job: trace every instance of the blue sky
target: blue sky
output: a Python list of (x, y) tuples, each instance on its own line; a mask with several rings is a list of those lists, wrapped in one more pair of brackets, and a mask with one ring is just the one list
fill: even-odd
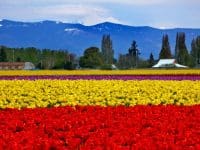
[(94, 0), (0, 0), (0, 19), (8, 19), (20, 21), (30, 21), (30, 22), (46, 20), (51, 20), (74, 23), (82, 23), (86, 25), (91, 25), (107, 21), (117, 23), (125, 24), (135, 26), (150, 26), (160, 28), (170, 28), (179, 27), (196, 28), (200, 28), (200, 16), (199, 18), (200, 10), (199, 8), (200, 4), (200, 0), (98, 0), (100, 1)]

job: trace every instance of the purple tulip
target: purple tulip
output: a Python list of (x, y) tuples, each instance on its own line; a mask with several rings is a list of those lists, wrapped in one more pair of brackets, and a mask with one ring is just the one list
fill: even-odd
[(100, 80), (200, 80), (200, 75), (33, 75), (31, 76), (0, 76), (0, 80), (36, 80), (41, 79), (56, 80), (54, 79), (63, 80)]

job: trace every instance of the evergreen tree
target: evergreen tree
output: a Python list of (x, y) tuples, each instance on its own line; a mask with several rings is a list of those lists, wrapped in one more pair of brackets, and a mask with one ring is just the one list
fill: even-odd
[(153, 54), (151, 52), (149, 59), (149, 67), (152, 67), (153, 66), (155, 61), (154, 58)]
[(191, 53), (190, 53), (192, 58), (193, 64), (194, 66), (198, 66), (196, 65), (200, 64), (200, 36), (196, 37), (198, 38), (192, 40), (191, 47)]
[(7, 61), (6, 48), (5, 46), (0, 46), (0, 62), (6, 62)]
[(192, 61), (192, 66), (196, 66), (198, 61), (197, 58), (197, 54), (196, 41), (197, 40), (193, 39), (191, 45), (191, 52), (190, 53)]
[(190, 63), (190, 58), (188, 52), (185, 42), (185, 33), (181, 32), (179, 33), (177, 33), (176, 44), (175, 50), (175, 54), (177, 62), (183, 65), (190, 65), (191, 61)]
[(128, 49), (128, 53), (126, 54), (120, 54), (118, 60), (118, 67), (122, 69), (127, 69), (132, 68), (136, 67), (134, 68), (138, 67), (139, 61), (139, 57), (140, 53), (138, 47), (137, 49), (137, 45), (136, 41), (133, 40), (133, 41), (130, 48)]
[(130, 56), (136, 57), (137, 51), (138, 51), (136, 41), (134, 39), (131, 45), (131, 46), (128, 51)]
[(159, 59), (168, 59), (172, 58), (171, 49), (170, 51), (170, 46), (169, 41), (167, 33), (166, 35), (163, 35), (162, 42), (162, 47), (159, 55)]
[(199, 35), (196, 39), (196, 48), (197, 50), (196, 49), (197, 53), (197, 64), (200, 64), (200, 37)]
[(110, 35), (103, 35), (102, 39), (102, 43), (101, 46), (103, 59), (105, 64), (113, 64), (114, 56), (114, 52), (112, 44), (112, 39), (111, 41)]
[(175, 52), (175, 58), (177, 61), (179, 51), (178, 50), (179, 45), (178, 40), (179, 36), (178, 38), (178, 32), (176, 35), (176, 39)]
[(137, 47), (136, 41), (134, 39), (133, 41), (130, 48), (128, 50), (128, 58), (129, 64), (131, 68), (139, 66), (138, 65), (139, 57), (140, 53), (138, 48)]

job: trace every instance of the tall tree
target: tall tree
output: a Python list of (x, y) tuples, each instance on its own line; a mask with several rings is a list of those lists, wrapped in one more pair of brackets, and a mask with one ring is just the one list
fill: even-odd
[(175, 58), (177, 61), (179, 50), (178, 52), (179, 42), (178, 44), (179, 36), (177, 32), (176, 36), (176, 40), (175, 51)]
[(199, 35), (196, 39), (196, 45), (197, 47), (196, 46), (197, 50), (197, 63), (200, 64), (200, 37)]
[(159, 59), (167, 59), (172, 58), (172, 57), (169, 41), (168, 36), (166, 33), (164, 36), (163, 34), (162, 43), (162, 47), (159, 55)]
[(176, 43), (175, 50), (175, 54), (177, 62), (184, 65), (189, 65), (190, 63), (190, 59), (187, 48), (185, 42), (185, 34), (184, 32), (181, 32), (177, 33)]
[(193, 66), (196, 66), (198, 62), (197, 58), (197, 54), (196, 41), (194, 38), (191, 43), (191, 50), (190, 54), (192, 59), (192, 62)]
[(136, 47), (138, 47), (135, 40), (133, 40), (133, 41), (130, 48), (128, 50), (129, 63), (131, 68), (139, 66), (138, 65), (139, 57), (140, 53), (138, 48)]
[(105, 64), (113, 64), (114, 56), (114, 52), (111, 37), (110, 39), (110, 35), (103, 35), (102, 40), (101, 46), (103, 59)]
[(80, 62), (79, 60), (80, 67), (87, 68), (100, 68), (100, 67), (103, 63), (102, 55), (101, 54), (99, 48), (95, 47), (89, 47), (91, 48), (87, 48), (84, 52), (84, 54), (81, 58), (80, 56)]
[(190, 55), (191, 55), (194, 66), (198, 66), (196, 65), (200, 64), (200, 36), (196, 37), (198, 38), (192, 40), (191, 47), (191, 51)]
[(6, 48), (5, 46), (0, 46), (0, 62), (6, 62), (7, 61)]
[(152, 67), (153, 66), (155, 62), (154, 57), (152, 53), (150, 53), (149, 62), (149, 67)]

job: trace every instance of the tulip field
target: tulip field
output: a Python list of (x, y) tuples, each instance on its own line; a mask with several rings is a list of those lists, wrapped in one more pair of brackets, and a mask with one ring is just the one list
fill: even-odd
[(194, 149), (200, 149), (200, 70), (156, 70), (136, 70), (110, 71), (90, 70), (68, 71), (59, 70), (31, 71), (0, 71), (0, 149), (12, 150), (25, 149), (48, 149), (85, 150), (107, 150), (156, 149), (175, 149), (179, 150)]

